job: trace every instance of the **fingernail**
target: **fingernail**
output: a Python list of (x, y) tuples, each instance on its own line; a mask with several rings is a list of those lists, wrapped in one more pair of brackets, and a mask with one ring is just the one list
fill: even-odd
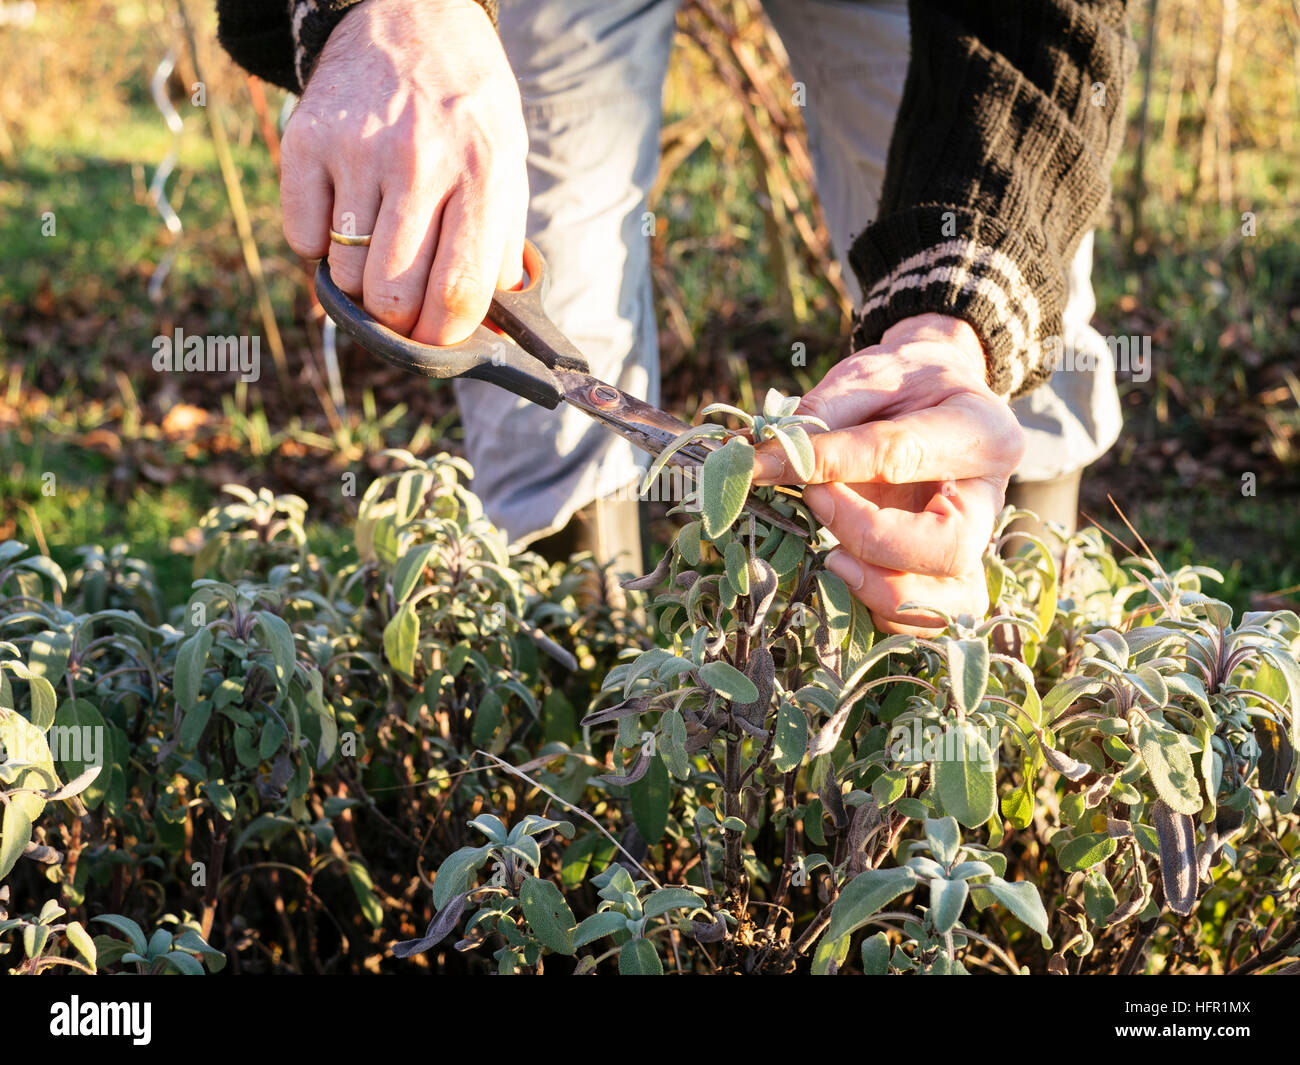
[(835, 504), (832, 496), (825, 488), (818, 486), (811, 486), (805, 490), (803, 497), (805, 502), (812, 511), (818, 522), (824, 526), (829, 525), (833, 521), (835, 510)]
[(855, 559), (839, 549), (831, 552), (826, 561), (826, 568), (845, 582), (850, 589), (857, 589), (861, 587), (865, 579), (865, 570)]
[(784, 462), (775, 455), (764, 452), (757, 452), (755, 463), (755, 480), (761, 482), (777, 482), (781, 477), (784, 470)]

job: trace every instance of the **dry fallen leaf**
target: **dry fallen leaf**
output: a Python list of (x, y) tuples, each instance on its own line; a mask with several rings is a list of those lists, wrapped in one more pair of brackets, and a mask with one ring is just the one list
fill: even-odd
[(209, 412), (197, 406), (186, 403), (177, 403), (168, 410), (161, 423), (161, 427), (165, 435), (174, 439), (192, 435), (196, 429), (206, 424), (210, 417)]

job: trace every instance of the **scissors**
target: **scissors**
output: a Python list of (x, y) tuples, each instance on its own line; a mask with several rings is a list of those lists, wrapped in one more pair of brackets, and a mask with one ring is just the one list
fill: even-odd
[[(564, 402), (576, 408), (642, 450), (657, 457), (690, 425), (590, 375), (587, 360), (544, 312), (543, 303), (550, 282), (546, 262), (536, 246), (526, 240), (523, 263), (528, 283), (518, 290), (496, 290), (485, 319), (465, 341), (446, 347), (415, 342), (381, 325), (333, 282), (327, 260), (320, 261), (314, 285), (319, 301), (340, 329), (365, 349), (405, 371), (439, 379), (470, 378), (489, 382), (550, 410)], [(806, 539), (809, 531), (750, 493), (744, 508), (761, 520)], [(701, 440), (682, 447), (668, 461), (695, 475), (710, 451), (721, 445), (717, 441)]]

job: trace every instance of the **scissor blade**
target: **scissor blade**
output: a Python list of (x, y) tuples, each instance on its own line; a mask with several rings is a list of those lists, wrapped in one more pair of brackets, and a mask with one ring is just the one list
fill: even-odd
[(642, 450), (656, 456), (662, 453), (673, 440), (690, 427), (687, 423), (587, 374), (574, 371), (558, 370), (555, 375), (560, 383), (563, 400), (581, 410)]
[[(691, 427), (687, 423), (588, 374), (565, 370), (556, 370), (555, 375), (561, 386), (563, 400), (587, 414), (640, 449), (657, 457), (665, 451), (671, 442)], [(805, 528), (750, 493), (744, 509), (767, 523), (804, 538), (809, 535)], [(718, 445), (711, 442), (696, 441), (674, 453), (668, 461), (695, 475), (711, 450)]]

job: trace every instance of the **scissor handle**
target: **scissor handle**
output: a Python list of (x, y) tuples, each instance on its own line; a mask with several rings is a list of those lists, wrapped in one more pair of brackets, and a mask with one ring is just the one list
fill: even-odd
[(547, 281), (544, 259), (531, 242), (526, 242), (524, 265), (529, 278), (527, 287), (517, 292), (496, 292), (488, 317), (508, 335), (495, 332), (483, 323), (467, 339), (455, 345), (441, 346), (420, 343), (403, 336), (381, 324), (340, 289), (331, 277), (327, 260), (320, 261), (313, 286), (322, 305), (341, 330), (368, 351), (406, 371), (440, 379), (464, 377), (487, 381), (551, 410), (557, 407), (563, 393), (551, 370), (557, 365), (565, 366), (576, 357), (578, 365), (567, 368), (587, 368), (583, 359), (544, 314), (541, 302)]
[(543, 255), (531, 241), (525, 240), (523, 262), (527, 283), (517, 290), (496, 290), (486, 318), (550, 369), (567, 369), (586, 373), (589, 369), (586, 359), (549, 318), (543, 306), (550, 284), (549, 270)]

